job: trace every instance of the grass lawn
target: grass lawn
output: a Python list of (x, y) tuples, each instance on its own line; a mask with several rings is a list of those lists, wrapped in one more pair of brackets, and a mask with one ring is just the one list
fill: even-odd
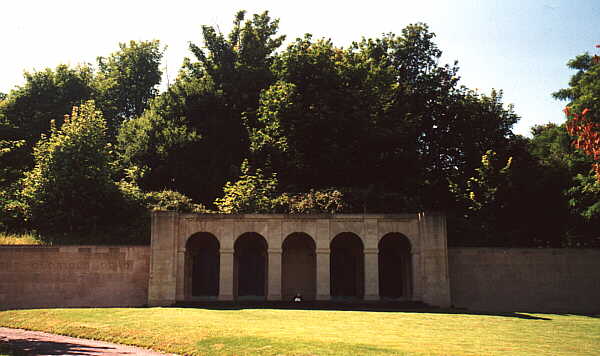
[(483, 315), (434, 312), (379, 312), (257, 309), (221, 310), (174, 308), (116, 308), (112, 309), (53, 309), (0, 311), (0, 326), (30, 329), (133, 345), (182, 354), (209, 355), (536, 355), (598, 355), (600, 351), (600, 316), (587, 316), (544, 314)]

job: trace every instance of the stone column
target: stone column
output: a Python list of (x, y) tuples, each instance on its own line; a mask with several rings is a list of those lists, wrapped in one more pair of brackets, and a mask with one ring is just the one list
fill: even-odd
[(330, 219), (319, 219), (315, 221), (316, 225), (315, 233), (316, 245), (316, 300), (331, 300), (330, 285)]
[(316, 250), (317, 284), (317, 291), (316, 300), (331, 300), (330, 289), (330, 248), (321, 248)]
[(186, 282), (185, 267), (185, 248), (179, 247), (177, 251), (177, 287), (176, 298), (179, 302), (185, 299), (185, 286)]
[(364, 250), (364, 269), (365, 277), (364, 281), (365, 291), (364, 300), (379, 300), (379, 290), (378, 249), (369, 248)]
[(379, 276), (378, 243), (379, 239), (378, 226), (378, 220), (371, 218), (365, 218), (363, 223), (364, 223), (363, 239), (364, 247), (363, 254), (364, 252), (364, 300), (379, 300)]
[(281, 292), (282, 284), (281, 286), (282, 256), (282, 249), (268, 249), (268, 275), (267, 296), (267, 300), (282, 300)]
[(219, 288), (219, 293), (218, 300), (230, 301), (233, 300), (233, 269), (234, 253), (233, 249), (223, 249), (223, 247), (220, 251), (220, 265)]

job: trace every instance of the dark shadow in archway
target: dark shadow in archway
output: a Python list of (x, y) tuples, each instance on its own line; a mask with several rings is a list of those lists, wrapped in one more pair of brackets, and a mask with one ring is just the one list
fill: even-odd
[(379, 241), (379, 254), (378, 258), (379, 264), (379, 294), (381, 299), (409, 299), (412, 294), (412, 278), (411, 255), (411, 247), (409, 239), (401, 233), (388, 233)]
[(330, 247), (330, 269), (331, 295), (334, 298), (351, 299), (362, 299), (364, 296), (364, 260), (363, 245), (361, 240), (356, 234), (345, 232), (337, 235), (332, 241)]
[(262, 299), (266, 296), (267, 286), (267, 272), (268, 268), (267, 249), (267, 242), (260, 234), (253, 232), (248, 232), (241, 235), (236, 241), (234, 247), (234, 296), (237, 298)]
[(220, 267), (219, 242), (215, 236), (206, 232), (193, 234), (186, 243), (185, 262), (185, 291), (186, 299), (190, 297), (217, 297), (219, 293), (219, 273)]
[(301, 295), (303, 300), (315, 300), (316, 294), (316, 255), (315, 250), (316, 248), (314, 240), (306, 233), (291, 233), (284, 241), (282, 247), (282, 296), (283, 300), (290, 300), (298, 293)]

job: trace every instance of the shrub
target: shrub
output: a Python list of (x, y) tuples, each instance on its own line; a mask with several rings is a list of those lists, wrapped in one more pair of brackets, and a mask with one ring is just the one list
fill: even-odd
[(194, 203), (192, 199), (176, 191), (168, 190), (159, 191), (149, 192), (145, 194), (145, 204), (149, 210), (175, 211), (184, 212), (207, 213), (211, 212), (206, 207), (201, 204)]
[(276, 200), (276, 205), (281, 207), (287, 214), (307, 214), (330, 213), (330, 214), (343, 212), (348, 208), (348, 204), (344, 201), (344, 194), (338, 190), (331, 188), (328, 189), (318, 190), (311, 189), (309, 192), (296, 194), (291, 194), (285, 193), (279, 196)]

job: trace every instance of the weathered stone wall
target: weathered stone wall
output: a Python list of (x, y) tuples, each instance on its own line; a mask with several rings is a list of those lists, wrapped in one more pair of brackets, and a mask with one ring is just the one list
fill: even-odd
[(587, 313), (600, 311), (600, 249), (549, 249), (491, 248), (448, 248), (452, 304), (456, 307), (462, 307), (474, 310), (499, 311), (531, 311)]
[[(452, 303), (455, 307), (490, 311), (600, 312), (600, 249), (547, 249), (449, 248), (448, 253), (448, 268)], [(150, 257), (150, 246), (0, 246), (0, 309), (48, 307), (121, 306), (141, 306), (147, 304)], [(173, 252), (172, 241), (167, 240), (165, 246), (166, 256), (156, 255), (152, 258), (169, 257), (174, 261), (177, 254)], [(434, 267), (436, 260), (425, 259), (423, 269)], [(174, 294), (176, 273), (172, 271), (173, 285), (168, 290)]]
[(0, 309), (55, 307), (81, 307), (92, 306), (96, 307), (115, 306), (141, 306), (147, 303), (149, 273), (150, 249), (146, 246), (0, 246)]

